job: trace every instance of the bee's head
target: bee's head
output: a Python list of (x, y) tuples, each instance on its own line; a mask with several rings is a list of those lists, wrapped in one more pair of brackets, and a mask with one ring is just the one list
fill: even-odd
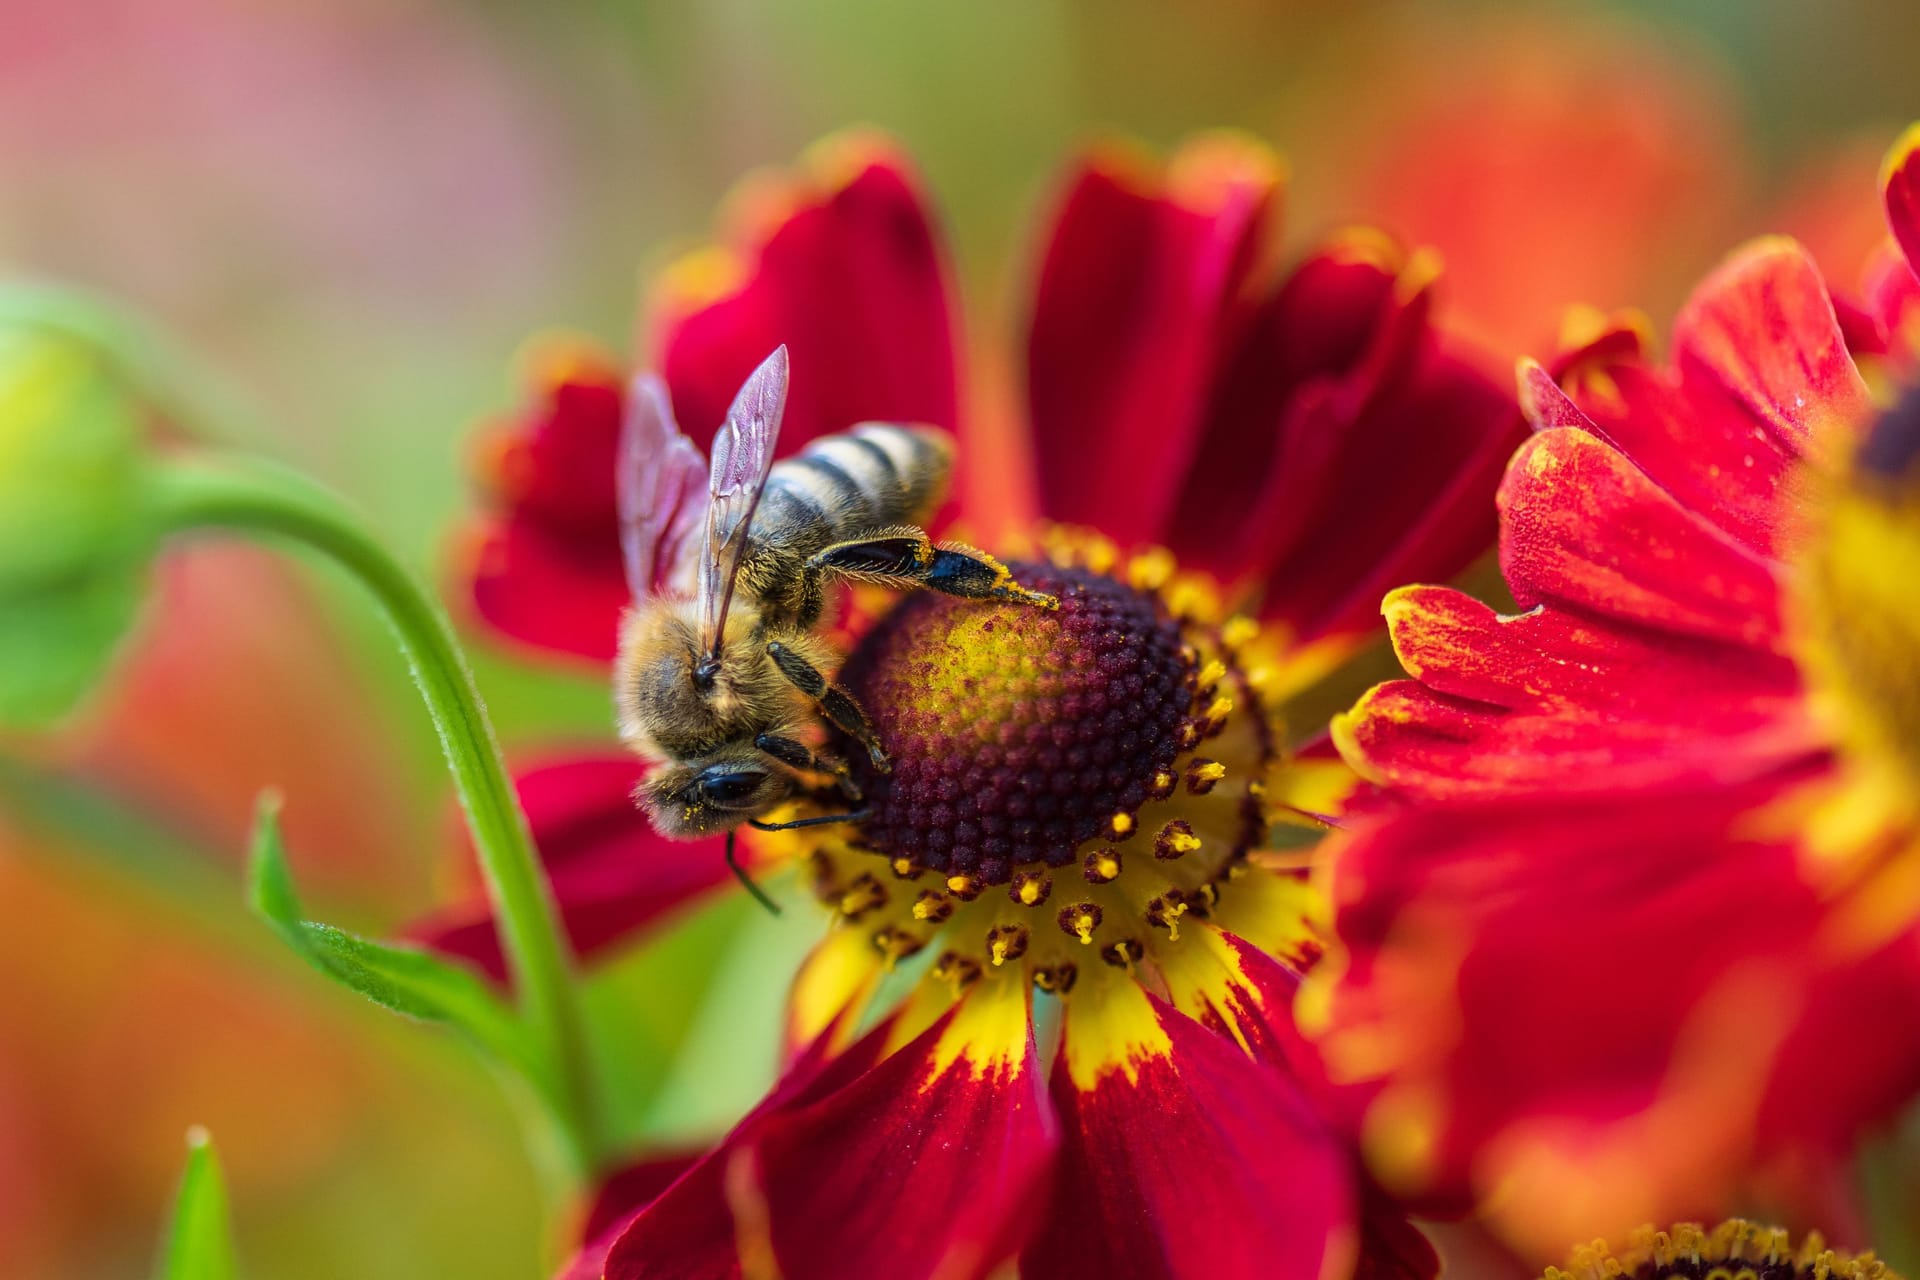
[(643, 782), (637, 795), (660, 833), (671, 838), (690, 839), (721, 832), (769, 810), (791, 794), (792, 779), (760, 758), (757, 749), (691, 764), (671, 763), (654, 770)]

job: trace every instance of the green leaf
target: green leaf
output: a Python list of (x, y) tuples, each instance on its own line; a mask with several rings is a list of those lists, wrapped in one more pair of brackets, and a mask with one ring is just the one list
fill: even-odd
[(156, 1280), (233, 1280), (238, 1273), (231, 1239), (228, 1200), (219, 1163), (207, 1131), (196, 1128), (188, 1134), (188, 1156), (169, 1228), (154, 1272)]
[(269, 792), (257, 806), (249, 879), (251, 906), (296, 952), (329, 977), (390, 1010), (424, 1021), (450, 1026), (539, 1084), (541, 1078), (529, 1057), (520, 1021), (479, 976), (424, 949), (372, 941), (330, 925), (306, 920), (286, 861), (278, 823), (279, 799)]

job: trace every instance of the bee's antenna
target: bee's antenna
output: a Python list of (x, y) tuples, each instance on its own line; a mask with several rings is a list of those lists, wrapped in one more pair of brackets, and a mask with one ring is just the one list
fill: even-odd
[(872, 812), (868, 809), (860, 809), (844, 813), (815, 816), (777, 823), (765, 823), (755, 819), (748, 819), (748, 825), (759, 831), (779, 831), (839, 823), (863, 822)]
[(782, 908), (769, 897), (750, 877), (735, 858), (736, 829), (728, 829), (725, 839), (725, 862), (734, 875), (752, 896), (769, 912), (776, 917), (782, 915)]

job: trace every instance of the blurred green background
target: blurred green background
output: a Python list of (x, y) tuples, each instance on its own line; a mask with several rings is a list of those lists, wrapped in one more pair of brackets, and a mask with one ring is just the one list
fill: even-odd
[[(1499, 362), (1548, 340), (1564, 303), (1643, 304), (1662, 319), (1696, 275), (1742, 235), (1776, 227), (1802, 233), (1841, 279), (1878, 232), (1873, 166), (1899, 126), (1919, 113), (1920, 6), (1898, 0), (1652, 0), (1615, 4), (1032, 0), (913, 6), (877, 0), (541, 5), (433, 0), (10, 0), (0, 31), (0, 258), (9, 272), (76, 282), (125, 300), (223, 372), (246, 445), (301, 466), (351, 495), (409, 560), (433, 572), (462, 506), (461, 446), (473, 422), (511, 407), (513, 353), (535, 331), (567, 326), (629, 350), (640, 272), (701, 235), (730, 183), (846, 124), (874, 123), (904, 138), (945, 210), (974, 337), (1010, 350), (1049, 176), (1079, 143), (1114, 129), (1163, 145), (1196, 128), (1235, 125), (1269, 139), (1292, 160), (1289, 243), (1362, 219), (1443, 248), (1453, 318)], [(70, 730), (0, 744), (0, 1267), (21, 1280), (139, 1275), (145, 1270), (189, 1124), (213, 1130), (230, 1173), (245, 1271), (264, 1278), (538, 1275), (556, 1250), (508, 1095), (451, 1039), (415, 1030), (328, 986), (285, 954), (242, 909), (237, 870), (252, 792), (284, 787), (291, 852), (317, 914), (371, 932), (387, 930), (454, 893), (449, 810), (435, 747), (382, 627), (340, 583), (247, 550), (208, 548), (172, 558), (145, 628), (113, 682)], [(725, 1126), (768, 1082), (781, 986), (815, 922), (767, 920), (736, 902), (682, 921), (667, 942), (599, 974), (591, 994), (604, 1053), (627, 1065), (618, 1114), (634, 1141), (692, 1142)], [(508, 743), (535, 747), (605, 735), (606, 691), (588, 676), (539, 671), (476, 640), (481, 682)]]

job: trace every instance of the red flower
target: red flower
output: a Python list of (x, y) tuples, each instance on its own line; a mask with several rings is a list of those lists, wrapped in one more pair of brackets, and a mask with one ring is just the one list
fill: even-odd
[[(1388, 794), (1430, 803), (1377, 817), (1342, 840), (1329, 876), (1339, 948), (1311, 979), (1301, 1007), (1336, 1077), (1359, 1086), (1373, 1167), (1395, 1190), (1445, 1201), (1478, 1199), (1518, 1243), (1537, 1248), (1650, 1219), (1720, 1212), (1740, 1188), (1803, 1198), (1823, 1193), (1857, 1134), (1920, 1089), (1920, 1031), (1894, 1011), (1920, 998), (1920, 840), (1912, 749), (1920, 719), (1914, 650), (1920, 631), (1908, 585), (1920, 574), (1920, 400), (1904, 399), (1855, 450), (1876, 413), (1820, 274), (1795, 243), (1766, 239), (1741, 250), (1699, 288), (1676, 321), (1670, 365), (1651, 364), (1636, 321), (1596, 327), (1546, 369), (1523, 362), (1520, 396), (1537, 432), (1515, 457), (1500, 491), (1502, 568), (1519, 610), (1508, 616), (1446, 587), (1405, 587), (1383, 608), (1408, 679), (1377, 687), (1333, 727), (1343, 755)], [(1920, 248), (1911, 134), (1888, 167), (1888, 214), (1901, 245)]]
[[(951, 518), (1003, 538), (1040, 516), (1085, 527), (1025, 537), (1046, 554), (1019, 569), (1063, 599), (1058, 613), (913, 595), (862, 636), (840, 679), (862, 700), (897, 761), (864, 832), (885, 858), (825, 827), (757, 843), (764, 865), (800, 863), (838, 923), (796, 979), (790, 1031), (799, 1056), (775, 1091), (720, 1144), (603, 1245), (608, 1276), (724, 1274), (774, 1261), (782, 1274), (982, 1275), (1018, 1252), (1036, 1275), (1349, 1274), (1364, 1234), (1371, 1276), (1430, 1272), (1432, 1251), (1392, 1215), (1362, 1214), (1344, 1149), (1330, 1137), (1288, 1064), (1292, 985), (1313, 951), (1305, 883), (1255, 852), (1271, 818), (1331, 808), (1344, 774), (1288, 755), (1275, 708), (1370, 639), (1379, 592), (1407, 576), (1452, 576), (1492, 542), (1491, 488), (1521, 428), (1511, 401), (1449, 350), (1432, 325), (1433, 264), (1366, 232), (1346, 234), (1281, 277), (1267, 261), (1279, 166), (1257, 145), (1211, 136), (1186, 145), (1163, 171), (1129, 152), (1097, 152), (1068, 177), (1031, 308), (1025, 434), (959, 407), (947, 262), (904, 160), (871, 138), (830, 143), (798, 179), (749, 188), (723, 243), (671, 267), (655, 289), (652, 364), (664, 372), (679, 421), (704, 443), (745, 375), (782, 341), (793, 369), (782, 451), (869, 418), (932, 422), (960, 435), (961, 482)], [(517, 640), (576, 657), (607, 658), (624, 597), (612, 507), (619, 385), (609, 362), (576, 360), (547, 375), (537, 409), (505, 432), (472, 564), (477, 615)], [(551, 766), (537, 780), (570, 800), (532, 818), (568, 924), (585, 950), (616, 939), (617, 905), (591, 926), (567, 878), (583, 864), (601, 889), (626, 876), (635, 927), (664, 905), (663, 872), (688, 892), (724, 874), (715, 843), (673, 845), (652, 834), (629, 797), (642, 765), (593, 759)], [(921, 953), (933, 964), (898, 1006), (869, 1009), (883, 975)], [(1064, 1045), (1056, 1055), (1032, 1016), (1036, 983), (1064, 1008)], [(472, 927), (447, 944), (490, 962), (489, 940)], [(1259, 620), (1229, 617), (1217, 598), (1257, 604)], [(915, 665), (936, 645), (951, 665)]]

